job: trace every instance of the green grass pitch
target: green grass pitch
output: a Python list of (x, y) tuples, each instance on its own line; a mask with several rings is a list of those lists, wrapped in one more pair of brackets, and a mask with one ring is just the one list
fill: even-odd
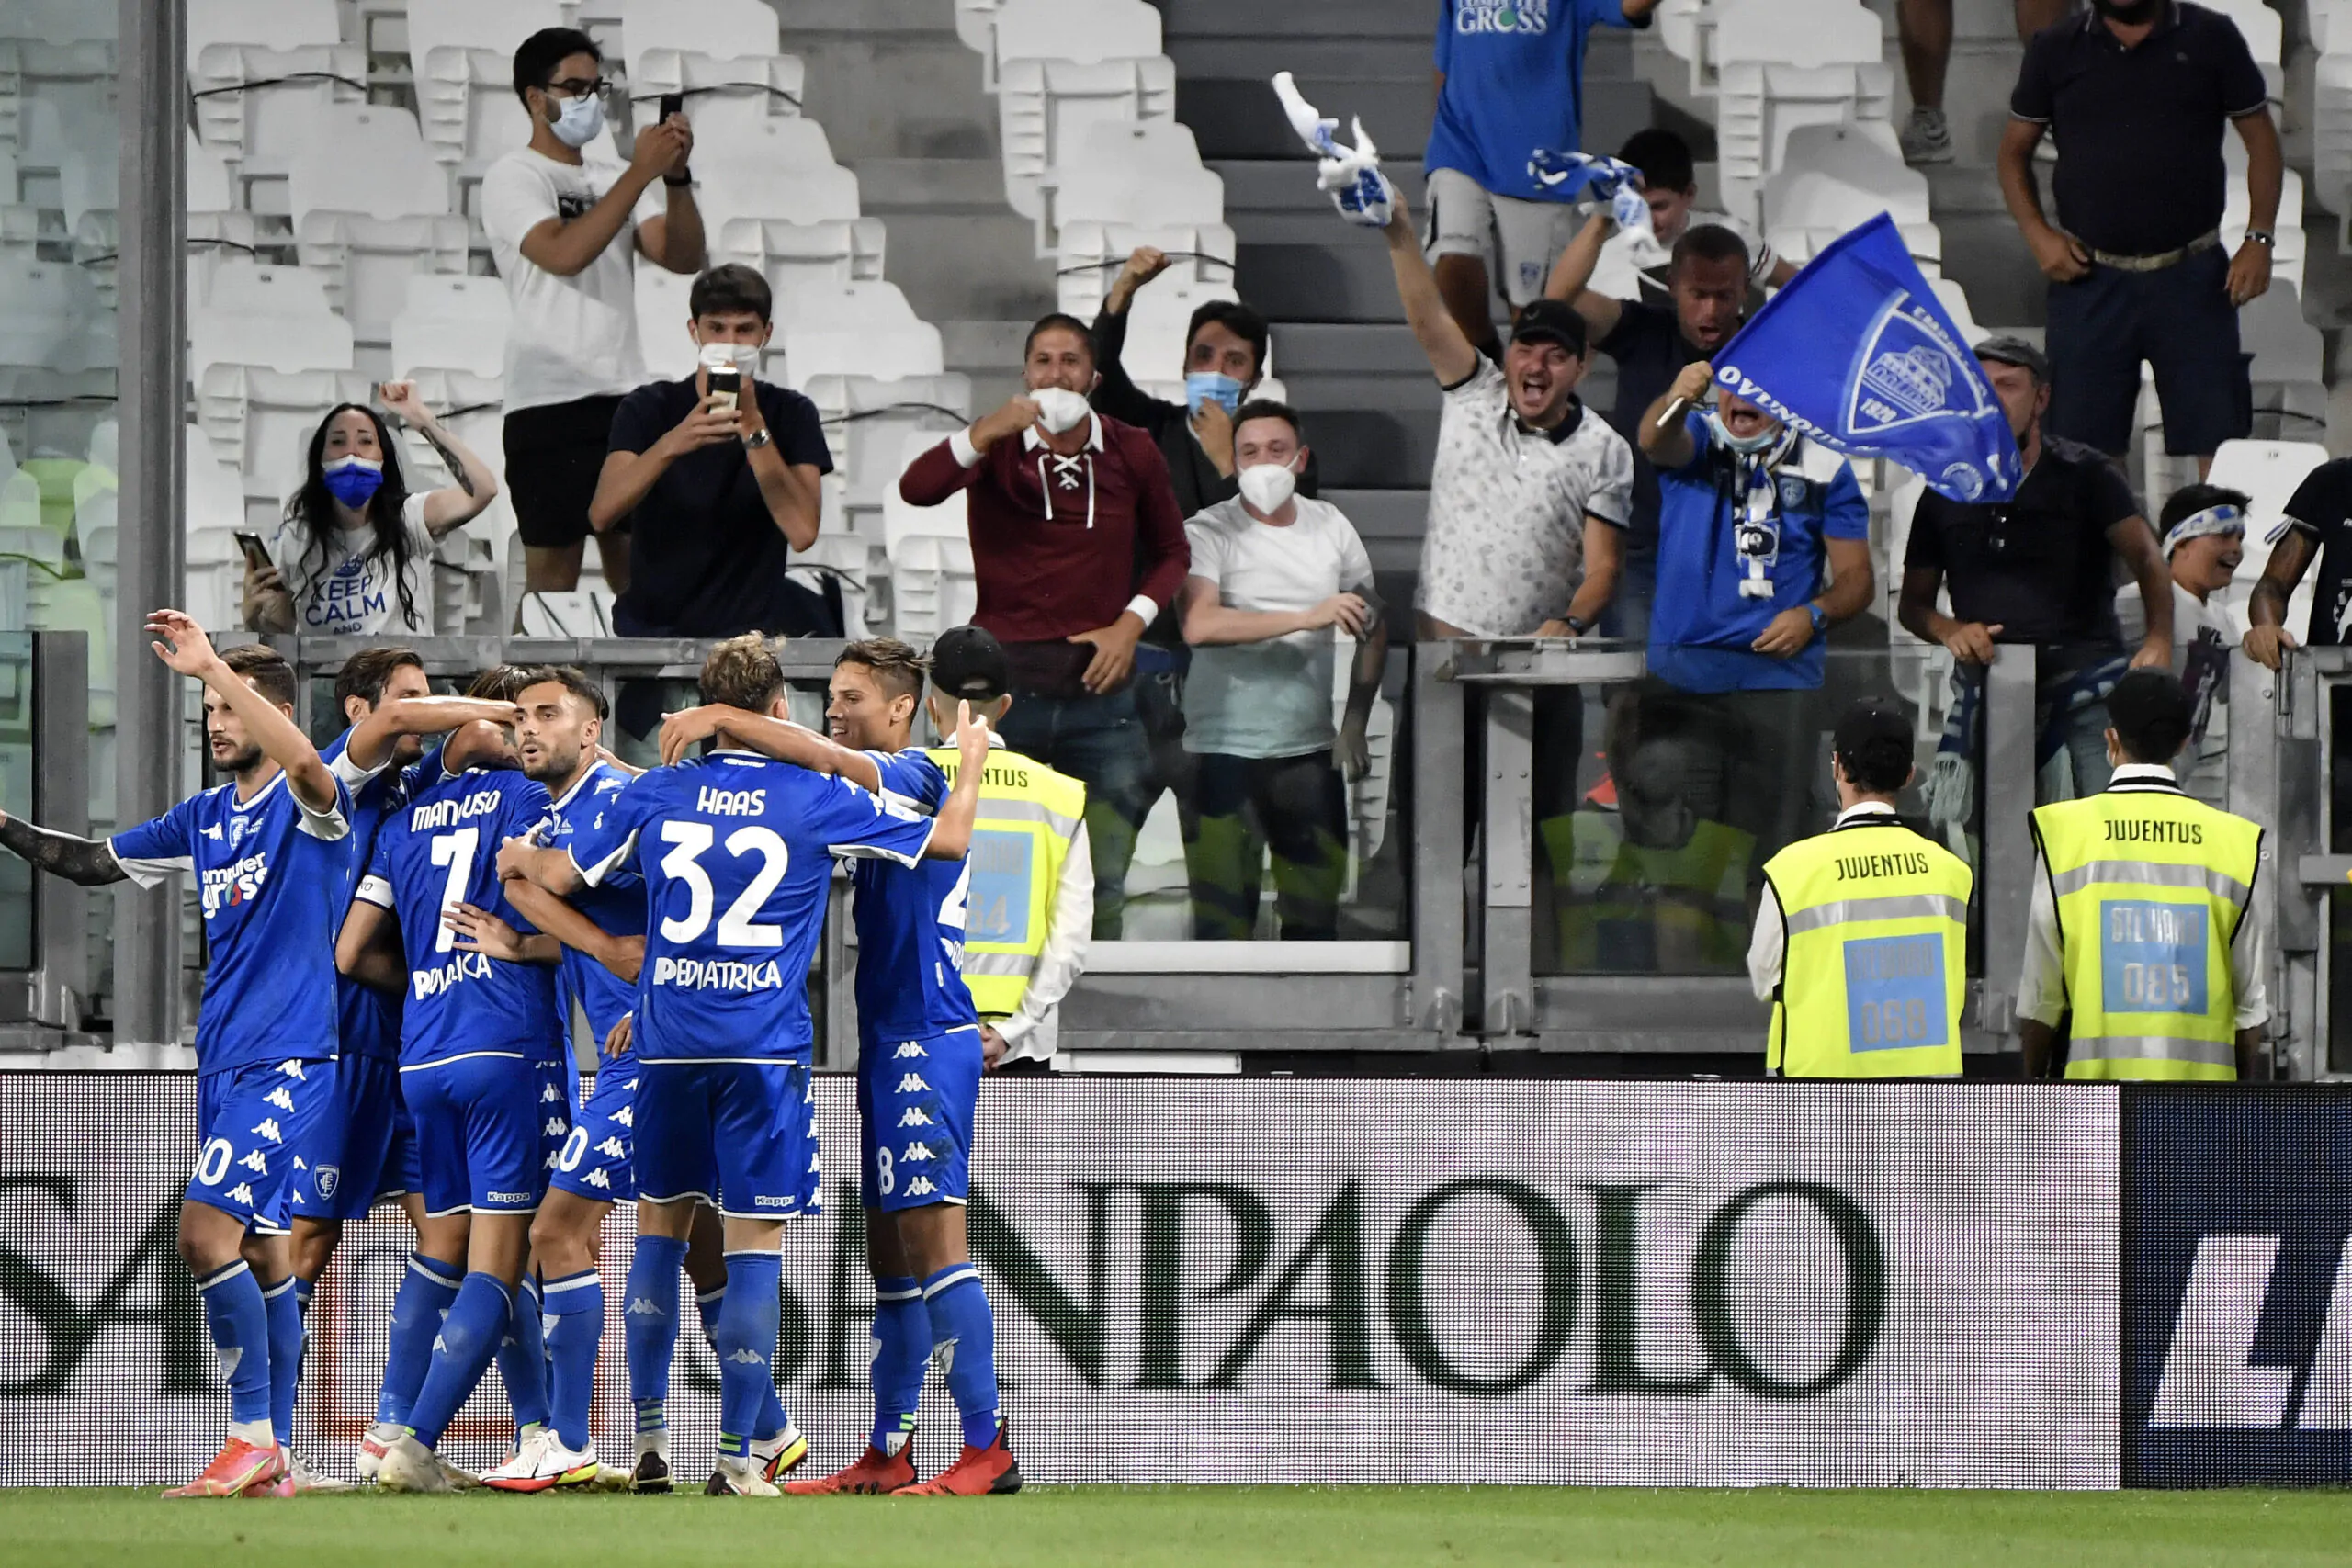
[(968, 1500), (867, 1498), (764, 1500), (587, 1496), (416, 1498), (370, 1495), (166, 1503), (153, 1493), (98, 1489), (0, 1492), (0, 1565), (122, 1564), (263, 1568), (435, 1568), (465, 1562), (550, 1563), (564, 1568), (648, 1568), (654, 1563), (953, 1564), (960, 1568), (1055, 1564), (1326, 1564), (1376, 1568), (1390, 1564), (1721, 1564), (1749, 1568), (1903, 1564), (2165, 1568), (2196, 1564), (2342, 1565), (2352, 1551), (2352, 1493), (2239, 1491), (2099, 1494), (1409, 1488), (1034, 1488), (1016, 1497)]

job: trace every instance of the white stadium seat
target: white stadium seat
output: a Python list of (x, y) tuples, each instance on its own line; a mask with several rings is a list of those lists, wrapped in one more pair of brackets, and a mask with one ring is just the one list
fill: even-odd
[(542, 28), (568, 25), (562, 0), (500, 0), (493, 6), (476, 0), (409, 0), (407, 17), (409, 48), (423, 135), (435, 158), (476, 179), (489, 160), (520, 143), (526, 130), (526, 115), (512, 90), (513, 55), (523, 39)]
[(696, 129), (698, 145), (709, 147), (754, 129), (766, 119), (798, 116), (805, 68), (797, 58), (782, 54), (777, 13), (761, 0), (620, 0), (621, 26), (635, 125), (651, 124), (662, 94), (684, 93), (684, 111)]
[(979, 53), (986, 59), (992, 58), (995, 18), (1004, 0), (955, 0), (955, 26), (960, 39), (967, 47)]
[[(2247, 493), (2252, 499), (2240, 569), (2222, 599), (2237, 623), (2245, 624), (2245, 603), (2274, 547), (2267, 536), (2283, 515), (2285, 505), (2306, 476), (2330, 456), (2325, 446), (2305, 442), (2227, 441), (2216, 450), (2209, 482)], [(2314, 574), (2307, 573), (2290, 600), (2286, 625), (2300, 643), (2307, 627), (2314, 592)]]
[(778, 301), (775, 346), (783, 350), (785, 383), (799, 390), (818, 376), (865, 376), (888, 380), (944, 374), (944, 348), (938, 328), (917, 319), (897, 286), (885, 282), (806, 285)]
[(773, 120), (719, 145), (696, 145), (697, 201), (708, 232), (717, 234), (729, 220), (775, 218), (797, 222), (838, 221), (860, 217), (857, 180), (854, 173), (835, 163), (822, 128), (814, 120), (797, 118)]
[(367, 378), (349, 369), (282, 371), (243, 364), (214, 363), (196, 378), (198, 418), (218, 455), (239, 473), (246, 516), (265, 525), (281, 513), (284, 502), (300, 483), (309, 443), (326, 410), (339, 403), (368, 401), (372, 389)]
[(1196, 308), (1213, 299), (1230, 300), (1238, 298), (1229, 283), (1171, 285), (1165, 276), (1138, 291), (1130, 308), (1128, 330), (1122, 360), (1137, 386), (1156, 397), (1177, 402), (1184, 401), (1182, 367), (1184, 363), (1186, 329)]
[(641, 261), (635, 270), (635, 299), (640, 346), (649, 372), (656, 378), (673, 379), (693, 374), (697, 352), (687, 333), (691, 316), (689, 299), (693, 279)]
[(1926, 177), (1905, 164), (1890, 127), (1883, 122), (1804, 126), (1791, 131), (1781, 168), (1765, 181), (1760, 194), (1764, 238), (1776, 254), (1800, 265), (1837, 237), (1883, 211), (1894, 220), (1911, 254), (1932, 277), (1939, 267), (1942, 237), (1930, 218)]
[(778, 297), (805, 283), (826, 281), (880, 280), (884, 275), (885, 224), (877, 218), (819, 222), (737, 217), (723, 222), (712, 248), (712, 260), (747, 265), (764, 276)]
[(1141, 0), (1007, 0), (995, 19), (993, 61), (1008, 199), (1015, 211), (1035, 220), (1043, 211), (1037, 179), (1102, 124), (1173, 117), (1174, 66), (1161, 51), (1159, 14)]
[[(951, 626), (967, 623), (976, 605), (976, 584), (967, 530), (967, 498), (961, 491), (934, 507), (915, 507), (903, 501), (894, 482), (886, 488), (883, 508), (886, 549), (890, 562), (895, 634), (921, 645)], [(910, 434), (901, 451), (899, 468), (938, 442), (937, 434)]]
[[(2273, 258), (2273, 277), (2292, 283), (2300, 293), (2303, 286), (2306, 242), (2303, 225), (2304, 188), (2301, 175), (2291, 167), (2285, 170), (2279, 210), (2276, 222)], [(2242, 172), (2231, 174), (2220, 236), (2224, 249), (2233, 254), (2242, 241), (2247, 225), (2250, 203), (2247, 183)]]
[(50, 367), (68, 372), (104, 367), (114, 361), (111, 335), (92, 333), (98, 308), (94, 285), (83, 269), (72, 264), (39, 261), (25, 252), (0, 257), (0, 365)]
[[(199, 138), (238, 165), (245, 177), (283, 174), (283, 160), (302, 143), (305, 110), (333, 103), (357, 104), (365, 98), (366, 60), (362, 47), (342, 42), (335, 0), (188, 0), (187, 27), (189, 72)], [(305, 78), (266, 87), (242, 85), (296, 75)]]
[(1717, 134), (1723, 198), (1728, 209), (1747, 221), (1758, 221), (1757, 197), (1762, 182), (1780, 167), (1788, 135), (1799, 126), (1892, 119), (1893, 78), (1883, 61), (1883, 23), (1858, 0), (1728, 0), (1716, 9), (1714, 45), (1719, 62)]
[(408, 276), (420, 273), (463, 273), (467, 264), (468, 233), (465, 220), (449, 212), (447, 175), (426, 151), (413, 117), (398, 108), (334, 106), (319, 112), (313, 139), (288, 160), (288, 199), (301, 263), (327, 276), (329, 299), (351, 324), (357, 340), (374, 344), (389, 342), (391, 317), (401, 309)]
[(1089, 317), (1108, 281), (1109, 272), (1070, 273), (1068, 268), (1125, 254), (1139, 243), (1151, 243), (1174, 254), (1201, 252), (1218, 259), (1205, 264), (1185, 256), (1177, 270), (1213, 281), (1230, 281), (1235, 241), (1224, 220), (1224, 180), (1203, 166), (1191, 129), (1174, 120), (1150, 120), (1098, 129), (1040, 179), (1042, 199), (1038, 223), (1040, 254), (1059, 254), (1066, 274), (1059, 279), (1064, 309)]
[(419, 369), (455, 370), (494, 380), (502, 377), (506, 338), (513, 310), (503, 282), (493, 277), (410, 275), (402, 305), (390, 322), (391, 364), (395, 376), (405, 377)]
[(903, 468), (905, 451), (917, 435), (933, 442), (969, 421), (972, 393), (968, 378), (957, 372), (935, 376), (885, 379), (865, 375), (820, 375), (808, 378), (798, 388), (815, 403), (851, 508), (879, 508), (885, 491), (894, 486)]
[(244, 263), (221, 266), (214, 272), (210, 296), (203, 307), (190, 306), (188, 363), (191, 380), (199, 380), (206, 367), (217, 364), (254, 365), (287, 372), (349, 368), (352, 365), (352, 327), (329, 307), (323, 275), (306, 269)]

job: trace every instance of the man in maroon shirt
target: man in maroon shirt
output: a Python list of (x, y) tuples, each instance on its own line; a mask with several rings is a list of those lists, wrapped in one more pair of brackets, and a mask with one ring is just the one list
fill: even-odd
[(1150, 800), (1148, 745), (1130, 687), (1136, 641), (1182, 585), (1190, 552), (1164, 458), (1148, 433), (1073, 404), (1091, 392), (1098, 379), (1091, 335), (1083, 322), (1056, 312), (1033, 326), (1024, 350), (1023, 394), (914, 460), (899, 480), (902, 498), (912, 505), (934, 505), (965, 490), (976, 577), (976, 622), (1004, 645), (1016, 699), (1000, 727), (1007, 746), (1085, 783), (1096, 880), (1093, 938), (1115, 941), (1121, 934), (1125, 882), (1137, 830)]

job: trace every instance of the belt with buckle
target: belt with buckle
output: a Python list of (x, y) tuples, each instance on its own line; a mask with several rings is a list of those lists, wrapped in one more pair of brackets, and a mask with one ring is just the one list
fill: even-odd
[(2137, 273), (2151, 273), (2167, 268), (2219, 244), (2220, 237), (2218, 230), (2209, 231), (2175, 249), (2150, 254), (2120, 254), (2086, 247), (2093, 263), (2118, 270)]

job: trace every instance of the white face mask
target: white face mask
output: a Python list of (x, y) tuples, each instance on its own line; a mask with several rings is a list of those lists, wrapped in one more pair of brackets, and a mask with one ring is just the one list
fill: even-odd
[(1261, 515), (1272, 516), (1293, 497), (1297, 477), (1286, 464), (1262, 463), (1238, 470), (1238, 482), (1242, 498)]
[(1781, 427), (1768, 423), (1759, 433), (1746, 436), (1734, 435), (1724, 423), (1719, 412), (1711, 411), (1707, 416), (1712, 434), (1716, 442), (1736, 452), (1750, 454), (1763, 450), (1779, 440), (1782, 433)]
[(1091, 408), (1086, 398), (1078, 393), (1060, 388), (1046, 388), (1030, 391), (1028, 395), (1040, 410), (1039, 423), (1048, 433), (1058, 434), (1076, 427), (1088, 417)]
[(605, 130), (605, 111), (601, 97), (593, 93), (585, 97), (561, 99), (559, 118), (551, 127), (552, 132), (560, 141), (571, 148), (579, 149), (596, 138)]

